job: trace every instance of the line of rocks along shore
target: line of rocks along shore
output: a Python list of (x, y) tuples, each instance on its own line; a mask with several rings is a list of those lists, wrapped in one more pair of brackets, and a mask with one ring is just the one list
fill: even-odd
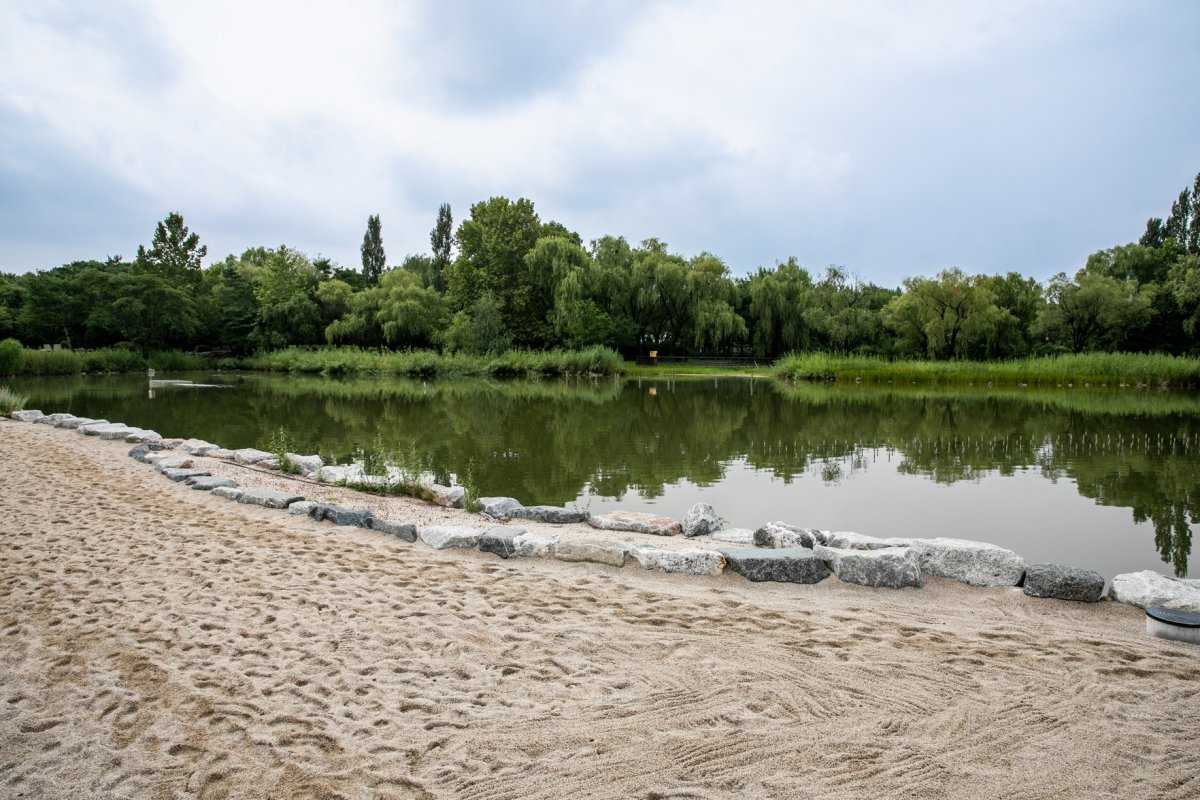
[[(485, 497), (476, 501), (486, 527), (451, 525), (418, 525), (385, 519), (366, 508), (349, 509), (333, 504), (310, 501), (299, 494), (244, 486), (196, 467), (192, 457), (208, 456), (259, 468), (280, 469), (279, 456), (253, 448), (229, 450), (198, 439), (165, 439), (154, 431), (62, 413), (25, 410), (11, 412), (14, 420), (72, 430), (84, 435), (134, 444), (129, 456), (155, 467), (167, 478), (233, 501), (279, 509), (338, 525), (363, 527), (436, 548), (476, 548), (503, 558), (550, 557), (565, 561), (588, 561), (620, 567), (632, 562), (647, 570), (715, 577), (727, 569), (749, 580), (814, 584), (834, 574), (841, 581), (871, 587), (896, 589), (922, 586), (925, 576), (938, 576), (981, 587), (1020, 587), (1027, 596), (1079, 602), (1098, 602), (1105, 598), (1105, 577), (1096, 572), (1057, 564), (1029, 564), (1013, 551), (987, 543), (947, 538), (878, 538), (851, 532), (830, 532), (771, 521), (756, 530), (726, 529), (710, 504), (698, 503), (680, 521), (643, 512), (617, 511), (600, 514), (557, 506), (525, 505), (510, 497)], [(1149, 570), (1114, 576), (1107, 597), (1143, 608), (1160, 607), (1200, 614), (1200, 580), (1179, 579)], [(600, 539), (576, 540), (504, 524), (526, 520), (553, 525), (585, 523), (597, 530), (707, 540), (716, 547), (667, 548)], [(307, 480), (335, 484), (384, 485), (395, 476), (364, 475), (361, 465), (327, 466), (319, 456), (286, 453), (287, 465)], [(434, 504), (463, 509), (466, 497), (463, 487), (428, 485)]]

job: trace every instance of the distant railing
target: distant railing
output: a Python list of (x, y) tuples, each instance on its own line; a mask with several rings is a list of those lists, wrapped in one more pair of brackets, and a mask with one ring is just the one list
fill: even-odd
[(675, 356), (639, 356), (636, 360), (637, 365), (684, 365), (730, 367), (751, 367), (768, 366), (771, 362), (766, 359), (750, 357), (697, 357)]

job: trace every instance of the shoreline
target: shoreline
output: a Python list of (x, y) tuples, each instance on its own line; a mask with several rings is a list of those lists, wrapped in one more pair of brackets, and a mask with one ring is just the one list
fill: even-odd
[[(73, 795), (484, 797), (643, 796), (650, 792), (701, 796), (928, 797), (1195, 796), (1200, 778), (1178, 751), (1200, 716), (1200, 664), (1195, 647), (1148, 637), (1141, 609), (1116, 603), (1083, 604), (1027, 598), (1019, 590), (973, 588), (935, 577), (921, 590), (869, 589), (828, 579), (816, 585), (750, 583), (736, 575), (705, 578), (536, 558), (507, 561), (479, 551), (437, 550), (363, 528), (343, 528), (194, 491), (127, 457), (130, 445), (12, 421), (0, 423), (0, 533), (5, 644), (0, 729), (8, 754), (0, 774), (8, 789), (34, 798)], [(368, 506), (397, 521), (479, 525), (480, 516), (403, 498), (368, 496), (338, 487), (306, 484), (303, 495), (352, 508)]]

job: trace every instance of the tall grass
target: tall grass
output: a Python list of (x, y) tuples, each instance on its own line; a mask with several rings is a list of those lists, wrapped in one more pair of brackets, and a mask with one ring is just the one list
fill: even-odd
[(598, 346), (579, 351), (540, 351), (514, 350), (492, 356), (482, 356), (463, 354), (442, 354), (428, 350), (393, 352), (341, 347), (314, 349), (291, 348), (238, 359), (224, 359), (216, 363), (221, 367), (263, 371), (336, 375), (386, 375), (424, 378), (446, 376), (537, 377), (622, 374), (625, 368), (623, 360), (613, 351)]
[(0, 416), (7, 416), (13, 412), (24, 408), (28, 398), (25, 396), (12, 391), (6, 386), (0, 385)]
[(153, 352), (145, 359), (136, 350), (120, 347), (92, 350), (60, 350), (22, 349), (20, 358), (12, 358), (9, 353), (5, 362), (17, 364), (12, 374), (27, 376), (52, 376), (75, 375), (86, 373), (130, 373), (143, 372), (149, 367), (164, 371), (196, 371), (210, 368), (212, 364), (199, 356), (179, 351), (165, 351)]
[(852, 356), (840, 357), (823, 354), (790, 354), (776, 363), (774, 371), (776, 377), (787, 380), (858, 381), (871, 383), (970, 384), (1055, 386), (1076, 385), (1200, 387), (1200, 359), (1165, 355), (1114, 353), (1089, 353), (1083, 354), (984, 362), (956, 361), (889, 361), (881, 358)]

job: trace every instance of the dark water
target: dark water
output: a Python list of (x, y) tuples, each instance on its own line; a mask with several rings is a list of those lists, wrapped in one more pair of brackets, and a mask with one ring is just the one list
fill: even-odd
[(1200, 396), (1152, 391), (912, 390), (794, 385), (748, 379), (569, 382), (416, 381), (389, 379), (190, 375), (224, 385), (218, 389), (168, 388), (149, 393), (143, 377), (18, 380), (9, 383), (45, 412), (64, 411), (151, 428), (167, 436), (198, 437), (229, 447), (268, 447), (271, 433), (285, 427), (299, 452), (317, 452), (342, 464), (364, 449), (433, 474), (439, 481), (462, 480), (480, 495), (511, 495), (526, 503), (577, 504), (597, 511), (616, 507), (649, 510), (680, 518), (694, 501), (710, 502), (732, 527), (754, 528), (768, 520), (882, 536), (945, 536), (988, 541), (1014, 549), (1031, 561), (1051, 561), (1096, 569), (1108, 576), (1146, 568), (1182, 575), (1200, 575), (1189, 556), (1200, 517)]

